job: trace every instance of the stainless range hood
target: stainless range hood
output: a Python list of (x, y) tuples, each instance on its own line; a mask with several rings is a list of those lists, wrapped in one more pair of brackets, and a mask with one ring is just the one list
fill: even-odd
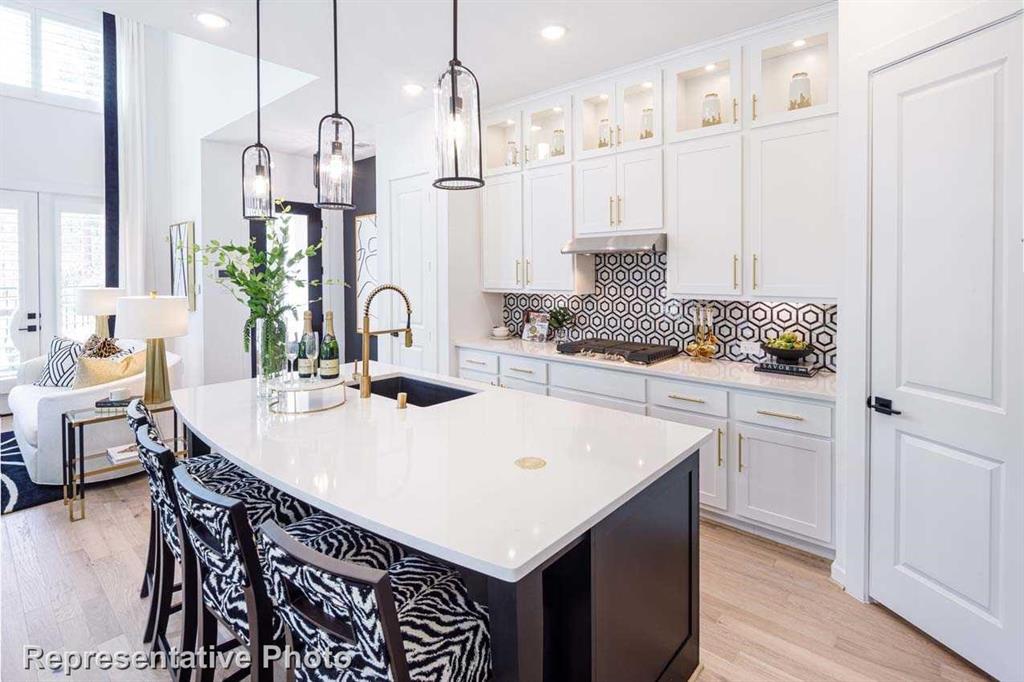
[(591, 254), (645, 252), (665, 252), (667, 243), (666, 235), (662, 233), (653, 233), (651, 234), (642, 234), (582, 237), (572, 239), (563, 246), (561, 250), (562, 254)]

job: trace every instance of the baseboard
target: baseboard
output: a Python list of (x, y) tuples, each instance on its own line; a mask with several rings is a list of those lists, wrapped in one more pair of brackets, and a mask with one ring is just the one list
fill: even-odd
[(797, 538), (728, 516), (717, 513), (705, 507), (701, 507), (701, 517), (738, 530), (783, 545), (832, 561), (836, 558), (834, 550)]

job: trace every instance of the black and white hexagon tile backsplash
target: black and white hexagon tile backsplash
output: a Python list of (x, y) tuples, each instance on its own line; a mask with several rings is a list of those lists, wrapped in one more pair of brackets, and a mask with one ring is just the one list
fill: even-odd
[(503, 322), (516, 336), (521, 335), (525, 312), (530, 311), (545, 311), (564, 305), (574, 314), (573, 325), (568, 333), (571, 339), (595, 337), (651, 343), (671, 344), (681, 348), (693, 340), (692, 324), (694, 307), (699, 304), (710, 305), (715, 311), (714, 330), (720, 342), (717, 358), (746, 362), (757, 362), (763, 359), (762, 354), (752, 355), (740, 352), (740, 341), (764, 341), (775, 337), (785, 331), (795, 330), (817, 347), (813, 359), (816, 365), (836, 371), (837, 306), (830, 304), (799, 304), (783, 302), (698, 300), (669, 298), (666, 294), (666, 254), (603, 254), (596, 257), (596, 286), (594, 295), (574, 296), (570, 295), (508, 294), (504, 295)]

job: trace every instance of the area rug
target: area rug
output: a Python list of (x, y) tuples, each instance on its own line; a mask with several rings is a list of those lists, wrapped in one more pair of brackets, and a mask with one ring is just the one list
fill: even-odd
[(62, 498), (62, 485), (39, 485), (31, 481), (13, 431), (0, 434), (0, 513), (5, 514), (57, 500)]

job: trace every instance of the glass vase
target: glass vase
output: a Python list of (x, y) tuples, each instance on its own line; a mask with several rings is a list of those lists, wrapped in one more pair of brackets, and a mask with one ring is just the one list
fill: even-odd
[(255, 326), (255, 343), (257, 394), (260, 398), (269, 399), (273, 394), (272, 383), (282, 377), (286, 367), (286, 351), (287, 329), (284, 319), (266, 318), (257, 318)]

